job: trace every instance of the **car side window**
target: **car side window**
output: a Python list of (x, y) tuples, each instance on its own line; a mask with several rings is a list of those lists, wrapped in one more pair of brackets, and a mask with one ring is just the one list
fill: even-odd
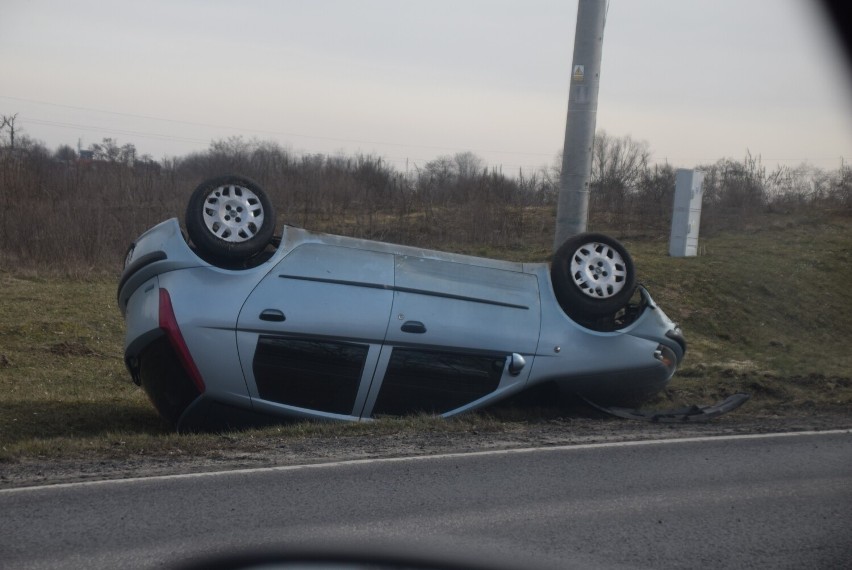
[(332, 413), (350, 415), (353, 409), (369, 346), (362, 344), (302, 339), (263, 335), (259, 337), (253, 366), (253, 370), (258, 391), (262, 399), (287, 405)]
[(383, 383), (373, 410), (373, 415), (400, 415), (414, 412), (445, 413), (474, 401), (497, 389), (505, 366), (506, 356), (498, 354), (470, 354), (451, 352), (423, 350), (395, 347), (392, 352)]

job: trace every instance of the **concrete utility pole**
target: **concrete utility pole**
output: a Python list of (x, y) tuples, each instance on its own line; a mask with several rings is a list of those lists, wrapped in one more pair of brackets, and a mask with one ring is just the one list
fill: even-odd
[(586, 231), (592, 160), (592, 150), (594, 139), (601, 64), (603, 34), (608, 0), (579, 0), (565, 136), (554, 244), (554, 252), (567, 238)]

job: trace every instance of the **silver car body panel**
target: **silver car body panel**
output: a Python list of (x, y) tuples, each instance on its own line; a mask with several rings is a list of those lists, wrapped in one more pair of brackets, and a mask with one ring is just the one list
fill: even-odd
[[(643, 289), (645, 309), (630, 325), (612, 332), (598, 332), (579, 325), (562, 311), (552, 289), (548, 265), (501, 261), (318, 233), (286, 226), (280, 245), (268, 260), (253, 268), (237, 270), (219, 268), (201, 259), (186, 243), (176, 219), (170, 219), (142, 234), (131, 247), (119, 290), (119, 305), (127, 321), (125, 357), (131, 370), (153, 338), (163, 335), (159, 320), (159, 289), (168, 291), (175, 317), (189, 352), (205, 382), (202, 398), (276, 417), (343, 419), (367, 418), (404, 407), (398, 395), (419, 390), (409, 382), (406, 365), (428, 370), (432, 354), (442, 367), (438, 372), (465, 374), (478, 387), (459, 397), (452, 409), (439, 411), (445, 417), (484, 406), (538, 383), (554, 381), (565, 391), (617, 401), (647, 397), (667, 385), (676, 365), (661, 361), (659, 348), (667, 346), (680, 362), (684, 348), (665, 334), (677, 328)], [(348, 395), (320, 409), (306, 405), (315, 397), (307, 386), (293, 402), (275, 386), (275, 365), (291, 366), (290, 354), (331, 350), (330, 362), (338, 359), (342, 376), (336, 380)], [(395, 397), (388, 396), (391, 382), (397, 382)], [(509, 371), (513, 358), (520, 368)]]

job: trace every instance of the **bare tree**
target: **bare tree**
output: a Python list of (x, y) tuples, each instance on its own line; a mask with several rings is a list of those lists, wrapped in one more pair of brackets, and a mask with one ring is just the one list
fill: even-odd
[(591, 185), (591, 207), (596, 210), (610, 212), (611, 222), (619, 227), (624, 224), (629, 208), (629, 195), (635, 191), (643, 173), (647, 170), (650, 153), (648, 142), (636, 141), (629, 136), (613, 137), (602, 130), (596, 134), (593, 149)]
[(602, 190), (615, 189), (620, 193), (627, 189), (634, 187), (647, 167), (650, 156), (649, 144), (645, 141), (636, 141), (628, 135), (623, 137), (612, 137), (603, 130), (599, 130), (595, 137), (593, 157), (592, 176), (592, 185), (597, 184)]
[(1, 115), (0, 120), (3, 124), (0, 124), (0, 132), (4, 128), (8, 129), (9, 133), (10, 141), (10, 148), (15, 149), (15, 137), (16, 129), (15, 122), (18, 116), (18, 112), (13, 115)]
[(460, 178), (473, 178), (480, 174), (483, 170), (484, 160), (472, 152), (468, 151), (464, 152), (456, 153), (452, 158), (456, 165), (456, 169)]
[(56, 150), (53, 155), (55, 159), (64, 162), (72, 162), (77, 159), (77, 153), (74, 148), (66, 144), (59, 146)]
[(93, 153), (94, 159), (106, 162), (124, 164), (128, 166), (133, 166), (136, 160), (137, 152), (135, 146), (131, 142), (119, 147), (117, 140), (110, 138), (104, 138), (101, 143), (93, 143), (89, 148)]

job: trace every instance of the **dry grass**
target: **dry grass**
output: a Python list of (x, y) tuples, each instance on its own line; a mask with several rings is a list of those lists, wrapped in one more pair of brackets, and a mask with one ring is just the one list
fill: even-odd
[(766, 216), (760, 226), (746, 231), (725, 233), (702, 242), (702, 256), (674, 261), (664, 255), (666, 243), (629, 243), (642, 278), (660, 304), (685, 329), (690, 345), (688, 357), (669, 395), (679, 399), (715, 397), (733, 391), (749, 391), (757, 398), (753, 405), (777, 406), (784, 408), (810, 407), (848, 409), (852, 403), (852, 353), (847, 349), (852, 343), (852, 227), (847, 218), (794, 219), (788, 216)]
[[(739, 390), (753, 393), (748, 412), (777, 413), (804, 409), (844, 412), (852, 408), (852, 291), (852, 223), (846, 218), (810, 220), (781, 217), (766, 219), (760, 228), (703, 239), (701, 256), (688, 259), (669, 259), (665, 241), (628, 241), (641, 277), (665, 312), (683, 325), (690, 344), (687, 360), (670, 387), (654, 404), (707, 402)], [(297, 442), (334, 437), (363, 437), (431, 431), (435, 433), (504, 432), (553, 412), (535, 401), (447, 421), (421, 416), (355, 424), (299, 423), (238, 434), (177, 436), (160, 420), (140, 389), (130, 383), (122, 362), (123, 324), (115, 303), (116, 275), (79, 278), (0, 273), (0, 461), (34, 458), (114, 457), (190, 455), (205, 457), (236, 446), (250, 449), (255, 441)], [(457, 247), (459, 252), (528, 261), (546, 258), (549, 249), (539, 241), (524, 247)]]
[(450, 422), (427, 416), (383, 419), (377, 422), (345, 424), (302, 422), (246, 432), (238, 436), (238, 441), (228, 434), (177, 435), (158, 416), (141, 389), (130, 383), (122, 361), (123, 324), (115, 302), (115, 280), (102, 278), (83, 280), (13, 276), (0, 273), (3, 295), (0, 299), (0, 461), (27, 458), (108, 457), (129, 457), (141, 455), (190, 455), (202, 457), (215, 454), (224, 446), (242, 445), (250, 449), (252, 439), (273, 437), (285, 441), (327, 437), (352, 437), (422, 431), (454, 433), (471, 429), (471, 422), (481, 430), (505, 429), (500, 422), (488, 416), (471, 416)]

